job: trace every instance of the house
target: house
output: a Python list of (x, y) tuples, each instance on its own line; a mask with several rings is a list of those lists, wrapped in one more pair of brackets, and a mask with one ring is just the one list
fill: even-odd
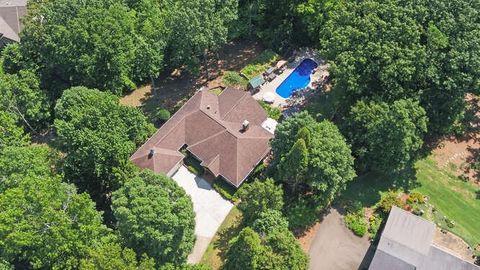
[(7, 44), (13, 42), (20, 42), (19, 32), (23, 29), (23, 25), (21, 21), (22, 17), (26, 15), (27, 11), (27, 0), (0, 0), (0, 48), (4, 47)]
[(435, 230), (435, 224), (394, 206), (391, 210), (386, 224), (381, 236), (377, 249), (368, 270), (455, 270), (479, 270), (480, 268), (466, 261), (444, 249), (432, 243)]
[(267, 114), (253, 97), (247, 92), (228, 87), (218, 96), (208, 91), (203, 90), (199, 91), (181, 108), (143, 145), (129, 159), (141, 168), (147, 168), (159, 173), (164, 173), (170, 176), (174, 174), (182, 164), (185, 152), (196, 158), (206, 170), (205, 171), (213, 176), (222, 178), (236, 187), (240, 186), (250, 173), (263, 159), (270, 151), (269, 141), (273, 138), (272, 132), (261, 126), (267, 119)]

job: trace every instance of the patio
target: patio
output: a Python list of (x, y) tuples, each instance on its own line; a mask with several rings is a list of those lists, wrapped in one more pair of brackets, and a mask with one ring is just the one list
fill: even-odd
[(253, 95), (254, 99), (259, 100), (263, 100), (264, 94), (271, 93), (275, 96), (272, 105), (274, 107), (285, 107), (288, 103), (288, 99), (282, 97), (275, 92), (277, 88), (295, 69), (304, 59), (308, 58), (312, 59), (319, 64), (316, 70), (311, 76), (311, 82), (309, 86), (313, 83), (318, 81), (325, 76), (328, 76), (327, 65), (323, 60), (319, 58), (317, 52), (313, 50), (309, 49), (305, 49), (295, 52), (292, 60), (286, 64), (285, 70), (271, 81), (269, 83), (268, 81), (261, 85), (259, 91)]
[(219, 227), (232, 208), (233, 204), (219, 195), (206, 180), (192, 173), (185, 167), (182, 166), (180, 168), (172, 177), (186, 192), (191, 197), (196, 215), (195, 220), (195, 230), (196, 240), (194, 248), (188, 258), (188, 263), (198, 263), (201, 259), (211, 240)]

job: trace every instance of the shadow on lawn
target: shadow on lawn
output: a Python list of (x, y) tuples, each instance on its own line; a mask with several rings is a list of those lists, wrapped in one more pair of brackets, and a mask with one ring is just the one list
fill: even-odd
[(228, 250), (229, 243), (233, 238), (239, 234), (241, 230), (245, 227), (241, 217), (237, 216), (235, 221), (234, 221), (232, 226), (229, 226), (220, 230), (218, 234), (218, 239), (215, 240), (214, 244), (214, 248), (219, 250), (218, 255), (224, 262), (226, 259), (226, 254)]
[(406, 192), (420, 186), (416, 179), (416, 172), (415, 168), (411, 168), (397, 174), (390, 174), (390, 175), (377, 172), (370, 172), (356, 178), (348, 184), (346, 189), (335, 203), (342, 205), (348, 202), (357, 201), (361, 203), (362, 207), (373, 207), (380, 199), (380, 192), (385, 192), (391, 190), (399, 190)]

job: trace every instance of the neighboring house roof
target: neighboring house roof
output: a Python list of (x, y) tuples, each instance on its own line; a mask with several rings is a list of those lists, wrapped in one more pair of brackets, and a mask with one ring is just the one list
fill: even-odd
[(385, 269), (394, 270), (447, 270), (451, 269), (462, 270), (478, 270), (480, 268), (434, 245), (432, 241), (435, 231), (435, 225), (431, 222), (412, 214), (397, 207), (392, 208), (373, 259), (369, 268), (371, 270), (381, 270)]
[[(168, 173), (184, 156), (178, 151), (187, 144), (187, 150), (201, 161), (201, 165), (209, 169), (216, 177), (221, 176), (235, 186), (238, 187), (248, 175), (270, 150), (269, 141), (274, 135), (260, 126), (267, 118), (267, 114), (248, 92), (231, 88), (227, 88), (218, 96), (208, 91), (199, 91), (156, 132), (151, 138), (134, 153), (130, 159), (141, 168), (148, 168), (156, 172)], [(246, 120), (250, 123), (246, 131), (242, 131), (242, 123)], [(150, 154), (154, 148), (154, 155)]]
[(6, 38), (12, 41), (20, 42), (19, 32), (23, 29), (23, 25), (21, 21), (21, 18), (26, 15), (27, 9), (27, 0), (0, 0), (0, 38)]

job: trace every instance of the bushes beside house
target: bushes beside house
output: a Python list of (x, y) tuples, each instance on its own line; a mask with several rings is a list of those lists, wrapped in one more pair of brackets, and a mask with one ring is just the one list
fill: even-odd
[(280, 119), (281, 115), (281, 110), (277, 107), (273, 107), (267, 103), (263, 101), (259, 101), (259, 103), (266, 112), (269, 118), (271, 118), (277, 121)]
[(245, 90), (247, 88), (248, 84), (248, 83), (247, 79), (241, 76), (238, 72), (230, 71), (226, 71), (224, 74), (223, 79), (223, 83), (227, 86), (235, 87), (240, 88)]
[(368, 224), (365, 217), (365, 211), (362, 207), (359, 211), (351, 213), (347, 213), (345, 217), (345, 222), (347, 227), (354, 232), (355, 235), (362, 237), (366, 234), (368, 228)]

